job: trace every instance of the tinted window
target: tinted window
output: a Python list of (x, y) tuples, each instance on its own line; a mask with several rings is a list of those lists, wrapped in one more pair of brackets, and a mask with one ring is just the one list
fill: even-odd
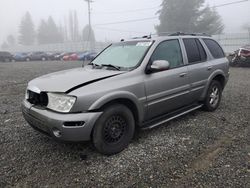
[(154, 52), (151, 58), (151, 62), (158, 60), (167, 60), (170, 64), (170, 68), (175, 68), (180, 66), (183, 65), (182, 53), (181, 50), (180, 45), (178, 40), (167, 40), (169, 41), (165, 41), (161, 43), (160, 43)]
[(210, 51), (213, 57), (216, 58), (221, 58), (225, 57), (225, 55), (222, 49), (219, 44), (215, 41), (210, 39), (203, 39), (206, 45)]
[(195, 63), (201, 62), (206, 60), (207, 56), (205, 51), (203, 47), (198, 39), (183, 39), (185, 47), (187, 53), (188, 61), (190, 64)]
[(196, 41), (199, 51), (201, 60), (202, 61), (206, 61), (207, 59), (207, 55), (201, 43), (197, 38)]

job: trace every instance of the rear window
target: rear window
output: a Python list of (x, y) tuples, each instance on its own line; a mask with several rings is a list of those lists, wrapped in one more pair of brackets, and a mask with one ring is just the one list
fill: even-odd
[(211, 39), (203, 39), (203, 40), (210, 51), (213, 57), (217, 59), (225, 57), (224, 51), (222, 49), (219, 44), (215, 41)]
[(206, 61), (207, 57), (206, 53), (202, 45), (198, 39), (191, 38), (189, 39), (183, 39), (183, 40), (187, 54), (188, 60), (190, 64), (198, 63), (201, 62)]

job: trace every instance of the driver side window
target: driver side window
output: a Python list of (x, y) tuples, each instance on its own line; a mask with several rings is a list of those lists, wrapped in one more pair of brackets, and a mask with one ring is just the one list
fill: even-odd
[(157, 60), (165, 60), (169, 62), (170, 64), (170, 69), (179, 67), (183, 65), (183, 61), (182, 54), (179, 42), (177, 39), (173, 39), (175, 40), (171, 40), (165, 41), (159, 44), (151, 57), (151, 63)]

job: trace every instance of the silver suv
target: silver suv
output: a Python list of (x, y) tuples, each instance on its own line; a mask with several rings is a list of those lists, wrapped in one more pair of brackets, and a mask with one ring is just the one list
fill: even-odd
[(173, 35), (153, 38), (149, 37), (144, 37), (112, 44), (101, 53), (88, 65), (84, 67), (54, 73), (34, 79), (28, 85), (25, 99), (22, 104), (22, 112), (27, 122), (35, 129), (57, 140), (75, 142), (91, 140), (98, 151), (107, 155), (118, 153), (127, 147), (134, 135), (136, 128), (146, 129), (155, 127), (180, 116), (202, 107), (206, 110), (213, 111), (217, 109), (220, 103), (223, 90), (229, 78), (229, 63), (220, 45), (209, 36), (201, 35), (187, 35), (178, 33)]

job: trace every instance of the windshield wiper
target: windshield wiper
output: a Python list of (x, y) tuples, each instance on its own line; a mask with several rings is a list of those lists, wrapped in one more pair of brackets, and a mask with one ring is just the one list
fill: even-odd
[(102, 65), (95, 64), (91, 62), (86, 65), (92, 65), (94, 67), (100, 67)]
[(101, 64), (101, 66), (110, 67), (120, 71), (121, 67), (110, 64)]

